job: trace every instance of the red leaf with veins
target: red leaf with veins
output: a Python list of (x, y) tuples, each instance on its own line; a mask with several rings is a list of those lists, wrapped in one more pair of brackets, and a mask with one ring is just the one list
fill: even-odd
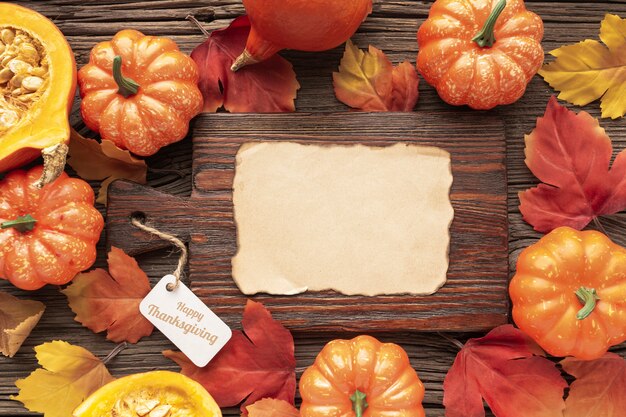
[(619, 153), (610, 169), (612, 150), (611, 140), (595, 118), (583, 111), (577, 114), (558, 104), (556, 98), (552, 97), (549, 103), (544, 117), (538, 119), (536, 127), (526, 138), (526, 164), (533, 173), (542, 183), (536, 187), (520, 193), (520, 209), (525, 220), (540, 232), (548, 232), (560, 226), (567, 226), (581, 230), (597, 216), (617, 213), (626, 208), (626, 156), (624, 152)]
[(543, 351), (525, 334), (511, 325), (504, 325), (493, 330), (483, 338), (469, 340), (457, 356), (444, 381), (444, 403), (447, 417), (485, 417), (483, 398), (497, 417), (560, 417), (564, 408), (563, 392), (567, 384), (553, 363), (546, 359), (537, 355), (544, 355)]
[(278, 322), (274, 320), (268, 310), (260, 303), (249, 301), (244, 311), (242, 323), (244, 332), (234, 330), (231, 339), (212, 361), (203, 368), (196, 367), (183, 353), (171, 351), (163, 352), (165, 356), (175, 361), (182, 368), (181, 372), (202, 384), (221, 407), (234, 406), (244, 401), (241, 407), (242, 414), (247, 414), (246, 406), (264, 398), (273, 398), (283, 400), (293, 405), (296, 385), (295, 370), (294, 342), (290, 332)]
[(291, 112), (295, 110), (294, 100), (300, 87), (292, 66), (288, 61), (278, 55), (260, 63), (245, 67), (236, 72), (230, 70), (231, 65), (244, 49), (250, 30), (250, 22), (247, 16), (241, 16), (234, 20), (228, 28), (213, 31), (208, 39), (192, 52), (191, 57), (198, 65), (200, 73), (199, 87), (204, 97), (204, 112), (214, 112), (223, 106), (227, 110), (234, 113), (247, 112), (265, 113), (272, 112)]

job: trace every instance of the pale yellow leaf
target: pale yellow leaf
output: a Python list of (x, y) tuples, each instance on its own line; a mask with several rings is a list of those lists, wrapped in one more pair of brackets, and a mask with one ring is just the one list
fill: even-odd
[(7, 293), (0, 292), (0, 353), (6, 356), (13, 357), (17, 352), (26, 338), (27, 338), (41, 317), (45, 309), (45, 305), (39, 301), (23, 300), (17, 298)]
[(31, 411), (43, 413), (45, 417), (68, 417), (72, 415), (72, 411), (89, 395), (113, 379), (103, 362), (84, 348), (72, 345), (63, 341), (54, 341), (40, 345), (35, 348), (37, 359), (42, 368), (37, 369), (26, 378), (16, 381), (16, 385), (19, 390), (19, 394), (10, 398), (23, 403), (25, 407)]
[(618, 118), (626, 114), (626, 20), (611, 14), (607, 14), (601, 24), (600, 37), (603, 44), (595, 40), (585, 40), (577, 44), (564, 46), (549, 53), (556, 57), (555, 61), (544, 66), (538, 73), (554, 88), (560, 91), (559, 98), (577, 105), (585, 105), (601, 98), (602, 117)]
[(70, 141), (68, 163), (81, 178), (88, 180), (103, 180), (97, 199), (98, 203), (106, 204), (108, 185), (116, 179), (126, 179), (142, 184), (146, 183), (147, 166), (144, 160), (136, 158), (128, 151), (120, 149), (110, 141), (104, 140), (100, 143), (93, 139), (86, 139), (72, 129)]

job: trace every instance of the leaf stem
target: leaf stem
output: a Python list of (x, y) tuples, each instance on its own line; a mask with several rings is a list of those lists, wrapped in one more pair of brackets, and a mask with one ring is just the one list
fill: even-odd
[(461, 350), (464, 348), (464, 344), (462, 343), (458, 340), (446, 335), (446, 334), (440, 332), (436, 333), (443, 338), (450, 342)]
[(499, 2), (492, 11), (488, 18), (483, 27), (471, 40), (475, 42), (481, 47), (492, 47), (496, 40), (494, 34), (494, 30), (497, 20), (506, 6), (506, 0), (500, 0)]
[(195, 17), (195, 16), (190, 14), (186, 16), (186, 20), (190, 21), (191, 22), (196, 25), (199, 30), (208, 38), (210, 37), (210, 34), (201, 24)]
[(578, 299), (584, 307), (578, 311), (577, 315), (577, 319), (582, 320), (586, 319), (594, 310), (599, 299), (596, 290), (592, 288), (580, 287), (575, 293)]
[(102, 361), (105, 365), (111, 360), (116, 357), (119, 353), (128, 347), (128, 343), (126, 342), (122, 342), (115, 347)]
[(598, 217), (594, 217), (593, 220), (594, 225), (596, 226), (599, 231), (600, 231), (608, 237), (608, 234), (606, 230), (600, 221)]
[(127, 98), (138, 93), (139, 88), (139, 84), (133, 80), (124, 76), (123, 75), (121, 70), (122, 66), (122, 57), (118, 55), (114, 57), (113, 62), (113, 67), (112, 69), (113, 77), (116, 82), (118, 86), (118, 93), (122, 95)]
[(3, 229), (13, 228), (17, 230), (17, 231), (21, 233), (25, 233), (33, 230), (37, 222), (38, 221), (29, 214), (23, 216), (19, 216), (14, 220), (4, 222), (0, 224), (0, 228)]

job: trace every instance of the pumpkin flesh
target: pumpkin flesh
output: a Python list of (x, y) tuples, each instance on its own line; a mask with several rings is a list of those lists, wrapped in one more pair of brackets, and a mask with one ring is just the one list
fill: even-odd
[(0, 172), (4, 172), (24, 164), (41, 155), (42, 150), (60, 144), (68, 143), (70, 130), (68, 118), (72, 106), (76, 85), (76, 70), (73, 52), (62, 34), (51, 21), (33, 10), (7, 3), (0, 3)]

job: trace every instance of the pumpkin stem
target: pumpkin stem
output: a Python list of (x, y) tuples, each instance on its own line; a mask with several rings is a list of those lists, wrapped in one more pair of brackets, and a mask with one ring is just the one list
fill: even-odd
[(113, 60), (113, 77), (119, 88), (118, 93), (122, 95), (126, 98), (133, 95), (137, 94), (139, 89), (139, 84), (130, 78), (124, 77), (121, 70), (122, 66), (122, 56), (115, 56)]
[(477, 43), (481, 47), (492, 47), (496, 40), (494, 33), (494, 28), (498, 18), (506, 6), (506, 0), (500, 0), (489, 16), (483, 28), (477, 34), (472, 40)]
[(366, 399), (366, 394), (362, 392), (357, 389), (354, 393), (350, 398), (353, 403), (353, 410), (357, 417), (362, 417), (365, 410), (368, 406)]
[(25, 233), (34, 229), (37, 220), (33, 218), (30, 214), (23, 216), (18, 216), (15, 220), (3, 222), (0, 226), (1, 230), (2, 229), (14, 228), (21, 233)]
[(582, 320), (588, 317), (594, 310), (599, 299), (596, 290), (591, 288), (581, 287), (575, 293), (581, 303), (585, 306), (577, 312), (577, 320)]

